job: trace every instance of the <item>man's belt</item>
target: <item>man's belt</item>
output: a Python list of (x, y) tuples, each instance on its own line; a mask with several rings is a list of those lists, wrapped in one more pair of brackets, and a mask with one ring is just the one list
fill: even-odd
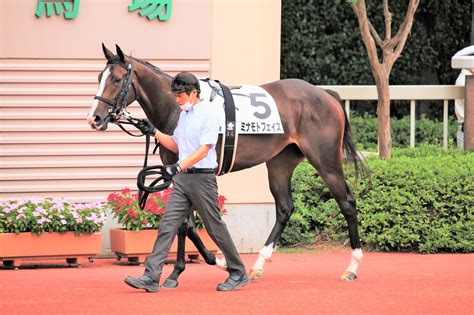
[(198, 168), (192, 167), (183, 171), (183, 173), (192, 174), (213, 174), (215, 173), (215, 169), (213, 168)]

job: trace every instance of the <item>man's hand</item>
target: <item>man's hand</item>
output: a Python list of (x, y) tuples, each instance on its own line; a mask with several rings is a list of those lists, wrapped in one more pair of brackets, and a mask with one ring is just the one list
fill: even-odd
[(173, 176), (174, 176), (182, 171), (182, 170), (179, 164), (177, 163), (174, 164), (165, 166), (165, 174), (162, 175), (165, 177), (165, 180), (171, 180)]
[(136, 127), (145, 135), (149, 134), (152, 137), (154, 137), (156, 132), (156, 130), (154, 126), (147, 120), (142, 120), (137, 123)]

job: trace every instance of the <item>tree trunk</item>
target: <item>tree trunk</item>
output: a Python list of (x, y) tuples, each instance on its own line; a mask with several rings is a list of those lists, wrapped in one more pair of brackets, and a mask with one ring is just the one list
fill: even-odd
[[(351, 0), (350, 3), (358, 19), (359, 26), (362, 40), (366, 48), (373, 75), (376, 82), (378, 97), (377, 113), (378, 117), (379, 157), (387, 159), (391, 157), (391, 148), (392, 144), (390, 122), (390, 106), (389, 83), (389, 76), (394, 63), (399, 57), (403, 49), (412, 26), (414, 15), (420, 0), (409, 0), (406, 16), (398, 31), (395, 36), (392, 36), (392, 14), (389, 10), (389, 0), (383, 0), (383, 13), (385, 20), (385, 39), (382, 39), (368, 19), (365, 0)], [(376, 46), (377, 44), (382, 51), (383, 57), (380, 63)]]
[(378, 142), (379, 156), (384, 159), (389, 159), (391, 156), (391, 151), (392, 143), (390, 121), (390, 100), (389, 83), (388, 76), (383, 69), (373, 69), (376, 82), (377, 90), (378, 94), (377, 115), (378, 137), (379, 137)]

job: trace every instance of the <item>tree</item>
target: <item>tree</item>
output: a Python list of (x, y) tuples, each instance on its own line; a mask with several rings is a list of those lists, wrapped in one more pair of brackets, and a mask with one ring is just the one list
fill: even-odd
[[(389, 10), (388, 0), (383, 0), (383, 12), (385, 20), (385, 39), (382, 39), (367, 17), (367, 12), (365, 0), (348, 0), (357, 17), (362, 40), (366, 49), (368, 56), (372, 73), (376, 83), (378, 96), (377, 112), (378, 122), (379, 156), (383, 158), (390, 158), (392, 144), (390, 126), (390, 104), (389, 81), (390, 73), (395, 62), (399, 57), (405, 45), (408, 36), (412, 27), (414, 16), (420, 0), (410, 0), (407, 9), (404, 21), (402, 22), (396, 35), (392, 37), (392, 14)], [(381, 50), (381, 56), (378, 55)], [(379, 51), (377, 49), (378, 45)]]

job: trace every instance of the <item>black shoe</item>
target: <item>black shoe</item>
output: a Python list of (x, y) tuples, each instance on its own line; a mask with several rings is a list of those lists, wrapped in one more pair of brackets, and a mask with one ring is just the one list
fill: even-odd
[(128, 285), (134, 288), (139, 289), (143, 289), (147, 291), (148, 292), (158, 292), (159, 290), (158, 282), (154, 280), (147, 276), (144, 276), (136, 278), (135, 277), (127, 276), (124, 281)]
[(245, 274), (243, 275), (236, 275), (230, 276), (226, 279), (224, 283), (222, 283), (218, 284), (217, 289), (219, 291), (231, 291), (236, 290), (243, 286), (247, 285), (249, 283), (249, 279), (247, 275)]

